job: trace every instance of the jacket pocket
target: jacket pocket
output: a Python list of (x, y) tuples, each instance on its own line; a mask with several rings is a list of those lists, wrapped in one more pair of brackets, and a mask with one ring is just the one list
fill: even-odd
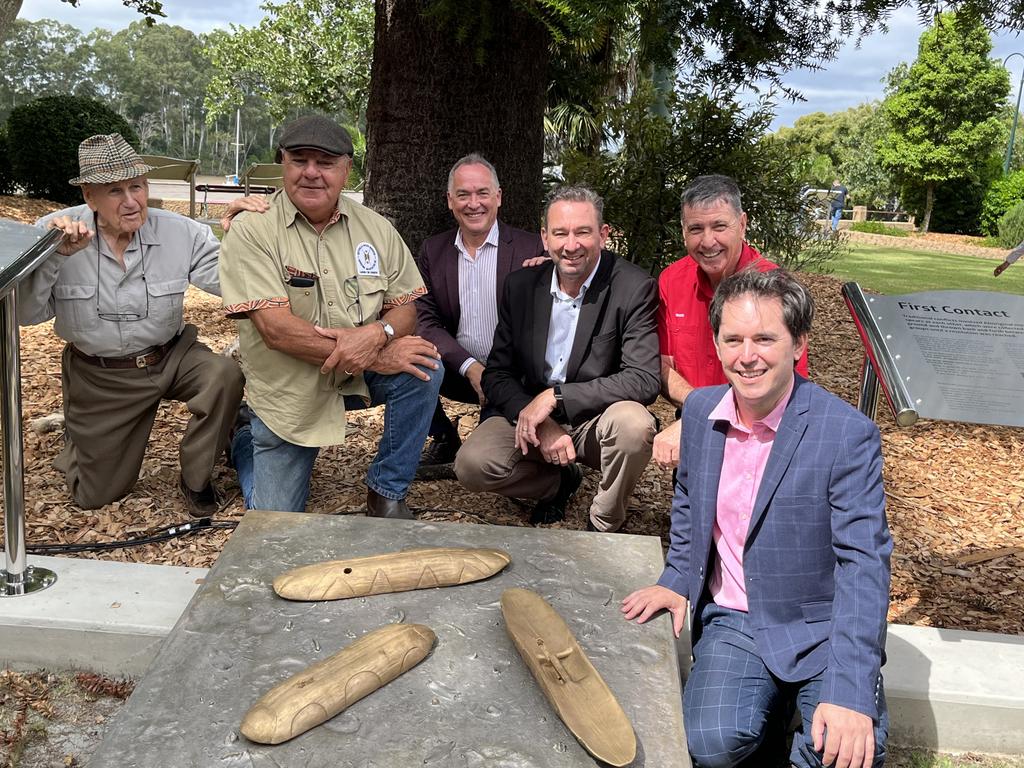
[(801, 609), (805, 622), (813, 623), (831, 620), (833, 603), (831, 600), (822, 600), (801, 604)]

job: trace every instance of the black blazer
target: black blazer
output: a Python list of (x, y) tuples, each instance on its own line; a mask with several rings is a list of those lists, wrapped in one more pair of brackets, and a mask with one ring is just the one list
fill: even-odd
[[(654, 402), (660, 391), (660, 359), (656, 327), (657, 285), (644, 270), (604, 250), (594, 278), (584, 298), (562, 390), (566, 422), (576, 426), (603, 412), (610, 405), (619, 401), (635, 401), (645, 405)], [(553, 262), (512, 273), (506, 280), (492, 349), (481, 382), (488, 401), (482, 417), (501, 414), (513, 423), (522, 409), (548, 385), (544, 382), (545, 355), (552, 303), (550, 291)]]

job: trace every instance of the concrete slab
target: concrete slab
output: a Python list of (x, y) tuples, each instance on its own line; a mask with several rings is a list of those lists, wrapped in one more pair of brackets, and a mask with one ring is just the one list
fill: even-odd
[(137, 564), (92, 560), (32, 556), (29, 565), (46, 567), (58, 575), (53, 587), (32, 594), (4, 598), (0, 603), (0, 664), (20, 668), (80, 668), (116, 677), (138, 677), (144, 673), (162, 641), (177, 620), (207, 573), (206, 569)]
[(883, 670), (891, 723), (891, 740), (895, 743), (940, 750), (992, 752), (1006, 754), (1024, 754), (1024, 637), (994, 633), (984, 633), (890, 624), (887, 645), (888, 662)]
[[(271, 766), (408, 768), (413, 765), (559, 768), (595, 764), (557, 718), (507, 637), (499, 606), (500, 594), (509, 587), (525, 587), (538, 592), (559, 611), (626, 711), (638, 736), (638, 756), (632, 765), (665, 768), (689, 765), (683, 734), (678, 662), (667, 615), (644, 627), (622, 621), (617, 602), (636, 585), (653, 582), (662, 570), (662, 551), (658, 538), (568, 531), (250, 511), (244, 519), (92, 759), (89, 766)], [(279, 746), (256, 745), (239, 735), (238, 726), (247, 709), (270, 687), (383, 624), (406, 621), (428, 625), (438, 636), (433, 652), (419, 665), (323, 725)], [(491, 579), (462, 586), (331, 602), (297, 603), (276, 598), (269, 584), (282, 570), (316, 561), (433, 545), (501, 547), (513, 555), (510, 567)]]

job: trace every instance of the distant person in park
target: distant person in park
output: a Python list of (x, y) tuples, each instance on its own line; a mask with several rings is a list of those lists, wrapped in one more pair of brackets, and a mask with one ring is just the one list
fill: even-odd
[(830, 190), (830, 209), (831, 227), (833, 231), (838, 230), (839, 225), (849, 192), (847, 187), (841, 183), (840, 179), (836, 178)]
[[(428, 292), (417, 301), (417, 333), (438, 347), (444, 367), (441, 395), (458, 402), (484, 405), (485, 401), (481, 381), (498, 319), (498, 302), (508, 275), (524, 266), (542, 262), (544, 249), (539, 235), (511, 227), (497, 220), (503, 193), (494, 167), (479, 154), (473, 153), (459, 159), (448, 174), (447, 203), (458, 226), (428, 238), (422, 243), (417, 262)], [(447, 416), (439, 399), (429, 430), (430, 442), (425, 446), (421, 459), (421, 467), (452, 463), (461, 444), (457, 428)]]
[(506, 280), (492, 346), (481, 381), (486, 402), (483, 422), (469, 437), (456, 456), (455, 474), (467, 489), (538, 500), (531, 517), (532, 524), (554, 523), (564, 518), (566, 505), (581, 484), (580, 462), (600, 471), (599, 489), (591, 505), (588, 528), (614, 532), (624, 524), (629, 496), (649, 459), (656, 421), (646, 408), (658, 395), (658, 354), (655, 330), (656, 284), (645, 271), (603, 249), (610, 228), (602, 221), (603, 200), (584, 186), (557, 189), (547, 202), (541, 236), (551, 262), (513, 272)]
[[(658, 332), (660, 345), (662, 395), (680, 410), (693, 388), (726, 383), (726, 379), (720, 363), (708, 318), (708, 310), (715, 290), (721, 281), (744, 269), (763, 271), (776, 269), (777, 265), (766, 259), (745, 240), (747, 216), (742, 208), (740, 191), (734, 180), (721, 174), (696, 177), (681, 195), (681, 222), (687, 256), (665, 268), (659, 276)], [(681, 422), (678, 418), (655, 436), (653, 458), (662, 468), (674, 468), (678, 460)], [(803, 377), (808, 375), (806, 349), (797, 362), (797, 370)]]
[[(149, 187), (145, 174), (151, 170), (119, 134), (90, 136), (79, 147), (80, 175), (69, 182), (80, 186), (85, 204), (55, 212), (37, 221), (37, 226), (62, 229), (66, 236), (57, 250), (18, 287), (18, 315), (22, 324), (36, 324), (55, 317), (55, 332), (68, 343), (61, 357), (65, 447), (53, 464), (65, 474), (72, 497), (83, 508), (97, 508), (127, 495), (137, 480), (155, 415), (161, 400), (183, 401), (192, 414), (180, 444), (180, 485), (189, 513), (197, 518), (218, 512), (220, 501), (211, 481), (214, 466), (223, 452), (241, 399), (243, 380), (237, 364), (197, 341), (197, 327), (183, 322), (183, 299), (189, 283), (219, 296), (218, 265), (219, 242), (208, 226), (172, 212), (147, 207)], [(259, 201), (244, 199), (233, 202), (231, 211), (260, 208)]]
[(443, 377), (435, 345), (412, 334), (416, 320), (414, 301), (427, 291), (410, 253), (397, 231), (382, 217), (342, 195), (352, 164), (353, 145), (347, 131), (325, 116), (306, 116), (293, 121), (281, 132), (277, 158), (283, 165), (283, 188), (270, 198), (270, 210), (260, 216), (240, 215), (226, 237), (220, 271), (226, 315), (238, 320), (241, 359), (246, 378), (248, 407), (232, 441), (232, 455), (248, 508), (288, 511), (305, 511), (313, 465), (321, 447), (344, 442), (347, 410), (385, 404), (384, 431), (366, 477), (368, 513), (373, 516), (412, 518), (404, 497), (415, 472)]
[(798, 705), (802, 724), (794, 737), (788, 763), (801, 768), (882, 766), (889, 721), (882, 684), (892, 542), (886, 520), (879, 431), (873, 422), (843, 401), (793, 372), (805, 349), (814, 311), (810, 294), (786, 272), (742, 271), (719, 284), (709, 314), (727, 385), (692, 391), (683, 408), (683, 443), (671, 513), (671, 540), (665, 568), (657, 584), (635, 591), (621, 602), (625, 619), (643, 623), (664, 608), (670, 612), (677, 637), (690, 610), (694, 663), (684, 691), (685, 728), (693, 764), (699, 768), (780, 764), (774, 750), (784, 749), (785, 726)]

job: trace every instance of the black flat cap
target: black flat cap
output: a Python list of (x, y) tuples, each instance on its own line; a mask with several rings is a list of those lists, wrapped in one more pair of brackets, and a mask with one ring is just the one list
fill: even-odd
[(297, 119), (290, 123), (283, 129), (278, 143), (277, 162), (281, 162), (281, 151), (308, 148), (317, 149), (332, 155), (353, 155), (354, 150), (351, 138), (346, 130), (329, 118), (318, 115), (309, 115)]

